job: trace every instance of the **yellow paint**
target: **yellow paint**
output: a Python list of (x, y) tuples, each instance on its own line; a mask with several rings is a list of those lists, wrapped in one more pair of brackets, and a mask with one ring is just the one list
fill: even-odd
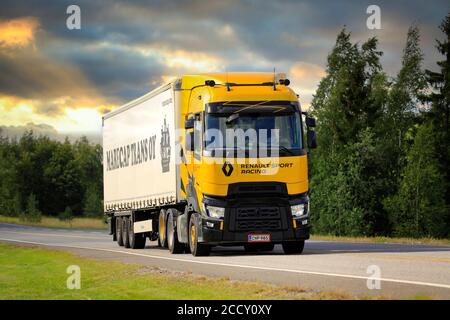
[[(194, 177), (197, 196), (200, 205), (203, 195), (227, 196), (228, 184), (242, 182), (279, 182), (286, 183), (289, 194), (293, 195), (308, 192), (307, 156), (300, 156), (258, 159), (240, 159), (243, 163), (236, 163), (236, 159), (204, 158), (194, 163), (193, 153), (185, 150), (185, 154), (188, 164), (180, 164), (180, 173), (185, 189), (189, 181), (188, 176)], [(298, 102), (297, 94), (290, 88), (283, 85), (277, 85), (275, 90), (270, 86), (250, 86), (232, 87), (229, 92), (225, 86), (217, 86), (213, 87), (205, 86), (205, 80), (213, 80), (218, 84), (230, 83), (243, 84), (258, 84), (266, 82), (273, 82), (274, 78), (273, 73), (220, 73), (189, 75), (182, 76), (180, 96), (181, 102), (181, 117), (182, 135), (180, 139), (181, 145), (185, 147), (185, 138), (184, 121), (195, 114), (203, 112), (206, 103), (214, 102), (237, 101), (285, 101)], [(264, 174), (260, 172), (245, 173), (241, 166), (251, 163), (269, 163), (273, 165), (287, 165), (291, 166)], [(234, 168), (232, 173), (228, 178), (222, 171), (222, 167), (225, 160), (231, 162)], [(183, 191), (179, 193), (184, 197), (188, 196)]]

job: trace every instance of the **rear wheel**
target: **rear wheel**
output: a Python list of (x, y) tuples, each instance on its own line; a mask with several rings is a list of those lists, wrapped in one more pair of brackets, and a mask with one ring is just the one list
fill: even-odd
[(123, 217), (122, 229), (122, 233), (123, 243), (125, 248), (130, 248), (129, 235), (129, 221), (130, 221), (129, 217)]
[(167, 242), (166, 223), (167, 219), (166, 218), (166, 212), (163, 208), (160, 212), (159, 216), (158, 231), (158, 245), (161, 247), (165, 247), (166, 249), (168, 245)]
[(198, 218), (196, 214), (192, 214), (190, 218), (189, 225), (189, 244), (190, 250), (193, 256), (208, 256), (210, 253), (211, 248), (209, 245), (203, 244), (198, 242)]
[(185, 249), (185, 246), (178, 241), (178, 238), (177, 233), (174, 227), (174, 216), (173, 209), (169, 209), (168, 212), (168, 217), (166, 227), (167, 225), (167, 244), (170, 252), (173, 254), (183, 253)]
[(128, 227), (129, 225), (128, 233), (129, 243), (131, 248), (136, 249), (142, 249), (145, 247), (146, 239), (145, 233), (139, 233), (135, 234), (134, 231), (134, 224), (133, 220), (129, 217), (129, 222)]
[(119, 246), (123, 246), (124, 245), (123, 241), (122, 232), (123, 222), (121, 217), (116, 217), (115, 220), (115, 231), (117, 242)]
[(303, 252), (305, 241), (303, 240), (301, 241), (295, 241), (285, 242), (282, 244), (283, 250), (285, 254), (300, 254)]

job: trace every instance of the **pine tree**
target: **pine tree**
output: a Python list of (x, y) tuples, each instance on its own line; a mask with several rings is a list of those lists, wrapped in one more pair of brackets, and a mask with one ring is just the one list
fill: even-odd
[(391, 222), (393, 226), (395, 236), (418, 237), (443, 237), (449, 235), (445, 225), (448, 218), (445, 202), (445, 197), (444, 179), (440, 171), (437, 152), (433, 142), (435, 138), (433, 124), (429, 122), (419, 127), (414, 143), (407, 156), (407, 164), (403, 171), (403, 176), (398, 194), (385, 200), (385, 204), (389, 211)]
[(59, 220), (65, 221), (69, 221), (70, 222), (73, 218), (73, 212), (70, 206), (66, 206), (65, 210), (58, 215)]
[(42, 217), (42, 215), (39, 209), (38, 208), (38, 200), (37, 202), (36, 197), (32, 192), (28, 197), (27, 201), (27, 205), (26, 210), (21, 216), (21, 220), (33, 222), (40, 222)]
[(103, 206), (101, 198), (98, 191), (97, 190), (93, 185), (90, 185), (87, 189), (85, 194), (84, 209), (83, 211), (84, 215), (93, 217), (97, 217), (102, 215), (103, 213)]
[[(436, 40), (437, 44), (436, 47), (440, 53), (444, 56), (444, 60), (438, 61), (437, 64), (440, 70), (436, 72), (430, 70), (426, 70), (427, 80), (431, 87), (432, 91), (430, 94), (424, 97), (424, 101), (432, 105), (426, 116), (433, 124), (435, 139), (435, 146), (440, 167), (440, 172), (442, 173), (445, 183), (445, 191), (447, 208), (450, 208), (450, 133), (449, 129), (450, 125), (450, 121), (449, 117), (450, 113), (450, 26), (450, 12), (442, 22), (439, 28), (444, 33), (445, 41)], [(450, 229), (450, 220), (447, 227)]]
[(318, 148), (312, 153), (311, 162), (311, 200), (315, 232), (345, 235), (371, 235), (380, 233), (384, 226), (386, 218), (382, 209), (381, 200), (384, 191), (382, 169), (379, 154), (379, 142), (374, 133), (382, 115), (387, 89), (386, 76), (382, 71), (379, 59), (382, 54), (377, 48), (377, 38), (372, 38), (361, 45), (351, 43), (349, 34), (343, 29), (337, 37), (335, 46), (328, 57), (327, 75), (321, 82), (312, 103), (313, 114), (318, 118)]

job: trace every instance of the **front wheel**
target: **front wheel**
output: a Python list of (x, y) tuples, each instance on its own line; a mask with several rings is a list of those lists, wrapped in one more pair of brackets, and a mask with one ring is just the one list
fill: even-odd
[(291, 241), (282, 243), (283, 250), (285, 254), (300, 254), (303, 252), (305, 241), (303, 240), (299, 241)]
[(196, 214), (192, 214), (190, 218), (189, 225), (189, 247), (191, 252), (193, 256), (208, 256), (210, 253), (211, 248), (209, 245), (203, 244), (198, 242), (198, 231), (199, 223), (198, 225), (199, 220), (198, 216)]

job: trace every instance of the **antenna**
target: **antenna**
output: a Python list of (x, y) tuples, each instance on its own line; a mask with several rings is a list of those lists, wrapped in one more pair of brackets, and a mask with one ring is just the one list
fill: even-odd
[(273, 69), (273, 90), (276, 91), (276, 79), (275, 70), (275, 66)]

